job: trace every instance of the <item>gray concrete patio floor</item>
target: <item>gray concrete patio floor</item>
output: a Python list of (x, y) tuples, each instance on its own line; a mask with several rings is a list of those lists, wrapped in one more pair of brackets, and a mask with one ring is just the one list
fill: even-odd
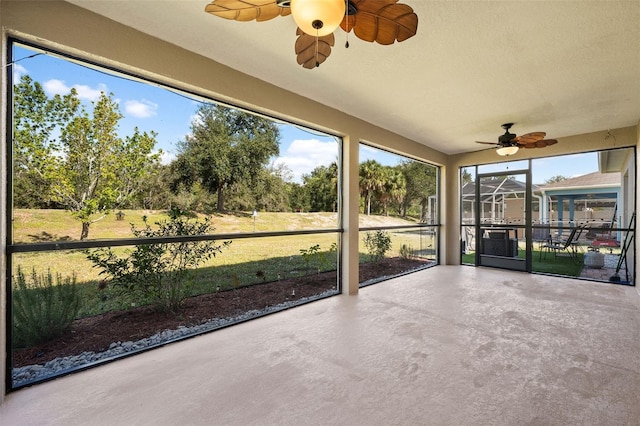
[(359, 296), (337, 296), (128, 358), (94, 369), (11, 393), (0, 408), (0, 425), (186, 425), (191, 424), (272, 425), (391, 425), (395, 424), (474, 425), (637, 425), (640, 421), (640, 299), (633, 287), (474, 267), (440, 266), (361, 289)]

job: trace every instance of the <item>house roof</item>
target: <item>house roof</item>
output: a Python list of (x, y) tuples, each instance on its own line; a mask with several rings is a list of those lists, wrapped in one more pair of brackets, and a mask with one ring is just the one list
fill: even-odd
[(540, 188), (545, 191), (552, 190), (556, 190), (582, 188), (594, 188), (617, 187), (621, 186), (621, 180), (620, 173), (606, 173), (594, 172), (587, 174), (571, 178), (545, 185), (541, 185)]
[[(481, 200), (484, 201), (491, 199), (495, 196), (512, 195), (518, 197), (523, 197), (526, 190), (526, 186), (525, 183), (512, 178), (507, 177), (507, 178), (491, 180), (481, 180), (480, 191)], [(463, 198), (470, 199), (475, 198), (475, 182), (467, 182), (463, 185), (462, 190)], [(535, 185), (532, 185), (532, 189), (535, 193), (539, 188)]]

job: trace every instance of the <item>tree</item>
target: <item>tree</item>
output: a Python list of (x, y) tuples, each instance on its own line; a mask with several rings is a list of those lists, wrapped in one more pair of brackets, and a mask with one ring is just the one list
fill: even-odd
[(401, 170), (395, 167), (386, 166), (382, 168), (383, 176), (383, 182), (382, 189), (375, 194), (382, 204), (384, 214), (388, 216), (389, 203), (396, 202), (400, 204), (406, 193), (406, 180)]
[[(133, 200), (129, 203), (127, 208), (157, 210), (163, 209), (168, 210), (172, 210), (174, 199), (174, 194), (170, 188), (173, 178), (170, 165), (156, 164), (142, 180), (140, 185), (141, 189)], [(182, 206), (180, 206), (185, 209), (187, 207)]]
[(359, 169), (359, 178), (360, 194), (365, 198), (365, 211), (367, 215), (371, 215), (371, 205), (373, 197), (376, 192), (380, 192), (383, 188), (385, 180), (384, 179), (384, 173), (381, 164), (374, 160), (368, 160), (360, 164)]
[(292, 210), (298, 212), (302, 212), (310, 210), (310, 197), (308, 192), (304, 186), (294, 182), (286, 183), (289, 187), (289, 205)]
[(546, 179), (544, 183), (546, 184), (550, 184), (562, 181), (568, 179), (568, 178), (562, 175), (555, 175), (550, 178)]
[(16, 167), (44, 181), (43, 196), (65, 208), (82, 224), (81, 240), (87, 239), (90, 225), (125, 203), (138, 191), (140, 180), (147, 174), (150, 167), (159, 160), (160, 153), (152, 154), (155, 143), (155, 133), (140, 132), (136, 127), (133, 134), (122, 139), (118, 134), (118, 122), (123, 117), (112, 94), (101, 93), (100, 98), (93, 104), (93, 111), (90, 115), (81, 103), (74, 88), (64, 98), (57, 95), (49, 99), (40, 85), (24, 75), (16, 87), (14, 99), (15, 104), (14, 139), (17, 160)]
[(177, 175), (177, 183), (182, 183), (189, 187), (199, 181), (203, 187), (218, 197), (217, 206), (218, 212), (224, 212), (225, 192), (234, 184), (243, 180), (250, 184), (259, 176), (259, 171), (267, 165), (270, 158), (279, 154), (279, 129), (271, 120), (240, 111), (213, 104), (204, 104), (198, 108), (195, 119), (191, 122), (191, 133), (178, 146), (179, 152), (174, 164), (174, 169)]
[(308, 200), (310, 211), (336, 212), (338, 205), (338, 167), (336, 161), (327, 166), (318, 166), (308, 175), (303, 175), (303, 181), (306, 194), (306, 201)]
[(225, 204), (233, 210), (252, 211), (252, 210), (277, 212), (278, 211), (289, 211), (289, 187), (286, 183), (287, 177), (290, 173), (285, 165), (270, 165), (259, 170), (257, 175), (250, 180), (243, 180), (238, 182), (231, 186), (227, 192)]
[(420, 218), (421, 222), (427, 222), (427, 210), (429, 197), (436, 194), (436, 186), (437, 182), (436, 175), (436, 167), (416, 161), (407, 161), (401, 165), (406, 181), (406, 191), (402, 202), (403, 210), (402, 215), (405, 216), (410, 205), (417, 201), (421, 207)]
[(253, 207), (260, 210), (271, 211), (289, 211), (289, 187), (285, 182), (290, 179), (291, 171), (283, 164), (281, 165), (272, 165), (266, 168), (261, 169), (255, 180), (255, 184), (251, 186), (253, 199)]
[(56, 95), (52, 98), (47, 97), (40, 83), (32, 80), (28, 75), (24, 75), (14, 89), (13, 173), (13, 180), (14, 206), (27, 208), (48, 207), (51, 202), (46, 198), (49, 191), (49, 183), (44, 178), (44, 171), (50, 159), (49, 152), (50, 145), (57, 143), (55, 135), (59, 133), (60, 129), (78, 110), (80, 103), (74, 90), (64, 97)]
[(473, 177), (470, 172), (466, 169), (462, 169), (461, 175), (462, 185), (473, 182)]

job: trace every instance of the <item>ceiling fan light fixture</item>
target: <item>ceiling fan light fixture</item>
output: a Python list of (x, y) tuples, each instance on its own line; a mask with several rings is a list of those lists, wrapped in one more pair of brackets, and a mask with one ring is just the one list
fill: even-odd
[(496, 149), (497, 154), (501, 156), (508, 156), (516, 154), (520, 148), (516, 145), (511, 145), (509, 146), (502, 146)]
[(295, 22), (302, 31), (309, 35), (321, 37), (333, 33), (338, 27), (342, 21), (345, 15), (345, 0), (290, 0), (291, 13)]

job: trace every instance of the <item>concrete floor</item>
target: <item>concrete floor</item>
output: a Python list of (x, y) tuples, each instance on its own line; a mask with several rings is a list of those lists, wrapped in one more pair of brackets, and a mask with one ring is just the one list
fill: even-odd
[(0, 410), (0, 425), (185, 425), (191, 424), (274, 425), (393, 425), (397, 424), (474, 425), (640, 425), (640, 300), (636, 288), (482, 268), (440, 266), (362, 289), (359, 296), (338, 296), (125, 359), (101, 367), (11, 393)]

